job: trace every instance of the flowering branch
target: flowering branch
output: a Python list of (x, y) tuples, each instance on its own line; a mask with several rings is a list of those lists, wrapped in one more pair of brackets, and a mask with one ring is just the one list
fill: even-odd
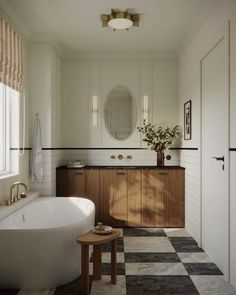
[(180, 137), (180, 129), (178, 125), (177, 125), (173, 128), (169, 128), (158, 127), (149, 123), (145, 120), (143, 122), (143, 126), (137, 128), (139, 132), (140, 132), (145, 135), (145, 137), (142, 141), (147, 142), (148, 147), (153, 150), (157, 152), (163, 152), (171, 145)]

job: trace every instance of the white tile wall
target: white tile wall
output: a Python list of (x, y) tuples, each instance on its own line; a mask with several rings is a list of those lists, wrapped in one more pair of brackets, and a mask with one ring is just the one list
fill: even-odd
[(58, 150), (53, 151), (49, 150), (44, 150), (42, 151), (43, 155), (44, 173), (44, 177), (42, 182), (39, 182), (35, 181), (30, 183), (30, 190), (40, 192), (40, 195), (44, 196), (49, 195), (55, 195), (56, 191), (56, 167), (61, 165), (62, 161), (62, 151)]
[[(148, 165), (146, 166), (156, 165), (156, 154), (154, 151), (146, 150), (73, 150), (63, 150), (63, 164), (70, 162), (68, 161), (73, 161), (78, 159), (82, 161), (87, 165), (112, 165), (123, 166), (128, 165), (130, 166), (135, 165), (135, 166), (139, 165), (143, 166)], [(170, 160), (165, 160), (165, 165), (179, 165), (179, 152), (172, 150), (165, 153), (167, 155), (171, 155), (172, 159)], [(116, 157), (121, 154), (124, 158), (120, 160)], [(128, 154), (132, 156), (132, 159), (127, 159)], [(116, 156), (115, 160), (110, 158), (112, 155)]]
[[(44, 170), (44, 178), (42, 182), (30, 182), (30, 190), (40, 192), (40, 195), (44, 196), (49, 195), (55, 195), (56, 191), (56, 167), (63, 165), (75, 160), (80, 160), (87, 165), (114, 165), (121, 166), (130, 165), (128, 166), (137, 165), (146, 166), (156, 165), (156, 154), (154, 151), (144, 150), (51, 150), (43, 150)], [(179, 151), (171, 150), (166, 152), (166, 155), (171, 155), (171, 160), (165, 160), (165, 165), (179, 165)], [(117, 157), (119, 154), (123, 155), (124, 159), (120, 160)], [(111, 155), (115, 155), (117, 160), (110, 159)], [(127, 155), (132, 155), (132, 159), (126, 159)]]
[(201, 243), (200, 237), (201, 219), (201, 207), (200, 176), (200, 150), (182, 150), (180, 153), (180, 165), (185, 168), (185, 227), (196, 240), (199, 243)]

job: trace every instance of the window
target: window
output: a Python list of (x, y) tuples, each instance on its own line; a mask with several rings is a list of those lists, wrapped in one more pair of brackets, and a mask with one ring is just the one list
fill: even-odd
[(19, 93), (22, 86), (23, 67), (22, 64), (22, 39), (6, 21), (3, 17), (0, 17), (0, 178), (7, 175), (19, 173), (19, 153), (18, 149), (11, 149), (19, 147), (19, 115), (20, 111), (19, 104)]
[(6, 102), (4, 92), (4, 88), (2, 83), (0, 83), (0, 172), (1, 174), (5, 171), (7, 170), (7, 163), (5, 153), (7, 148), (6, 131), (7, 127), (6, 129)]
[(19, 147), (19, 93), (15, 90), (9, 87), (2, 83), (0, 83), (0, 177), (5, 176), (9, 174), (17, 174), (19, 169), (18, 150), (11, 150), (12, 147)]

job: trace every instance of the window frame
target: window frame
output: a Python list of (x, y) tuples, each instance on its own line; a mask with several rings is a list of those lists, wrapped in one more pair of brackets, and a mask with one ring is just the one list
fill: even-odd
[[(12, 104), (14, 92), (15, 90), (9, 87), (3, 83), (0, 83), (1, 90), (0, 94), (2, 97), (2, 112), (3, 116), (2, 121), (2, 136), (1, 140), (3, 141), (2, 146), (3, 147), (1, 152), (0, 159), (2, 168), (0, 171), (0, 179), (10, 176), (19, 174), (19, 163), (14, 163), (17, 165), (14, 165), (13, 160), (17, 159), (13, 155), (11, 150), (12, 126), (13, 128), (12, 120), (14, 119), (12, 115), (13, 111), (13, 104)], [(18, 130), (18, 136), (19, 137), (19, 122), (13, 122)], [(17, 111), (20, 112), (19, 104)], [(19, 144), (19, 138), (17, 139)], [(19, 156), (17, 160), (19, 162)], [(17, 91), (17, 96), (19, 94)], [(19, 95), (18, 97), (19, 100)]]

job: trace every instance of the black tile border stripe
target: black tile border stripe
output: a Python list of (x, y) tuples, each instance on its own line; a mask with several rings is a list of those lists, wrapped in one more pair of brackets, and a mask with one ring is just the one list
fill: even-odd
[(70, 148), (72, 147), (68, 147), (66, 148), (42, 148), (42, 150), (149, 150), (146, 148), (82, 148), (74, 147)]
[(170, 150), (198, 150), (198, 148), (196, 147), (172, 147), (174, 148), (170, 148)]
[(236, 151), (236, 148), (231, 148), (228, 150), (232, 151)]
[[(23, 148), (22, 147), (20, 148), (10, 148), (10, 150), (21, 150), (22, 152)], [(27, 148), (29, 147), (25, 148), (23, 149), (25, 150), (31, 150), (31, 148)]]
[[(88, 148), (70, 147), (65, 148), (61, 147), (57, 147), (59, 148), (42, 148), (42, 150), (148, 150), (148, 148)], [(174, 147), (169, 149), (170, 150), (198, 150), (198, 148), (192, 147), (193, 148), (183, 147)], [(10, 148), (10, 150), (23, 150), (24, 149), (22, 147), (18, 148)], [(28, 147), (26, 149), (25, 147), (24, 150), (30, 150), (33, 148)], [(236, 150), (236, 149), (234, 149), (232, 150)]]
[[(42, 150), (149, 150), (146, 148), (86, 148), (70, 147), (64, 148), (58, 147), (60, 148), (42, 148)], [(21, 147), (19, 148), (10, 148), (10, 150), (23, 150), (23, 148)], [(28, 147), (26, 148), (24, 149), (26, 150), (32, 150), (32, 148)]]

